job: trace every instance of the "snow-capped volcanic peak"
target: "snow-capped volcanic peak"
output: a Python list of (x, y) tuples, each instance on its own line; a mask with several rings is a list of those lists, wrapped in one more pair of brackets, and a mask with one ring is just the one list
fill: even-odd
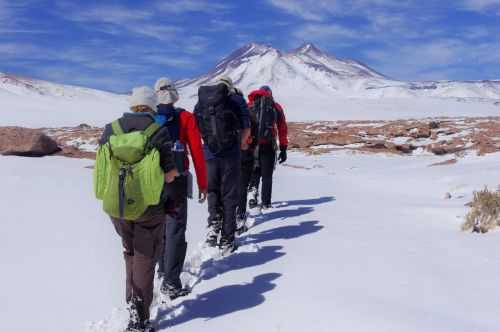
[[(315, 44), (310, 43), (306, 43), (294, 51), (293, 50), (292, 54), (299, 55), (304, 54), (302, 55), (317, 56), (322, 56), (326, 54), (314, 45)], [(333, 56), (329, 56), (332, 57), (333, 59)]]
[(280, 51), (271, 47), (252, 43), (253, 44), (248, 44), (235, 51), (230, 55), (222, 60), (215, 68), (224, 70), (227, 68), (235, 68), (250, 61), (250, 59), (255, 58), (259, 58), (267, 56), (276, 57), (280, 57), (281, 55)]
[(263, 85), (272, 86), (274, 96), (288, 106), (292, 119), (317, 118), (317, 114), (304, 116), (303, 111), (313, 108), (329, 113), (333, 103), (343, 100), (357, 98), (373, 100), (395, 98), (441, 98), (492, 102), (497, 104), (500, 97), (500, 81), (463, 81), (407, 82), (390, 79), (366, 65), (354, 59), (342, 59), (323, 51), (312, 43), (306, 43), (291, 52), (283, 52), (271, 46), (252, 43), (238, 49), (225, 58), (206, 74), (192, 79), (176, 82), (182, 95), (181, 102), (182, 106), (192, 109), (197, 99), (197, 90), (200, 85), (212, 84), (223, 75), (229, 76), (245, 94)]
[(327, 54), (312, 44), (306, 44), (292, 52), (286, 53), (270, 46), (251, 43), (240, 48), (218, 63), (215, 68), (205, 75), (193, 79), (176, 82), (186, 98), (195, 98), (197, 88), (201, 85), (212, 83), (224, 74), (231, 77), (237, 86), (244, 91), (250, 90), (264, 84), (271, 85), (276, 89), (278, 95), (290, 89), (304, 91), (308, 90), (330, 94), (352, 84), (352, 80), (372, 78), (376, 79), (383, 78), (383, 76), (353, 60), (341, 60)]
[(365, 78), (369, 77), (378, 78), (385, 78), (384, 75), (377, 72), (366, 65), (358, 61), (350, 59), (340, 59), (330, 54), (324, 52), (311, 43), (307, 43), (289, 54), (289, 58), (298, 58), (305, 62), (306, 64), (319, 67), (318, 68), (324, 67), (322, 69), (328, 71), (337, 76), (342, 76), (350, 78)]

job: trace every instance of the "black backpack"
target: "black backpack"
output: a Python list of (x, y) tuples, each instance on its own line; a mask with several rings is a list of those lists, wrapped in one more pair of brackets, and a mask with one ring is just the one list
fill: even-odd
[(270, 141), (274, 138), (273, 135), (273, 129), (278, 120), (278, 113), (276, 110), (272, 96), (257, 96), (254, 100), (251, 108), (250, 109), (250, 116), (252, 123), (252, 134), (258, 141), (262, 139)]
[(201, 86), (198, 91), (198, 104), (194, 113), (196, 120), (204, 141), (211, 153), (217, 153), (232, 148), (238, 141), (238, 121), (231, 104), (228, 87), (224, 84), (209, 86)]

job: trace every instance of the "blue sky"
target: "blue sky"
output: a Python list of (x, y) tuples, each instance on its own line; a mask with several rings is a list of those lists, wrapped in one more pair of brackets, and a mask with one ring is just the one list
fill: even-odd
[(215, 0), (89, 1), (0, 0), (0, 72), (7, 72), (64, 83), (75, 84), (116, 91), (126, 91), (137, 85), (152, 84), (157, 77), (166, 75), (176, 79), (192, 77), (204, 73), (235, 49), (249, 42), (265, 43), (286, 51), (297, 47), (304, 42), (313, 42), (320, 48), (339, 57), (360, 60), (386, 75), (403, 80), (452, 79), (500, 79), (500, 0), (279, 0), (231, 1)]

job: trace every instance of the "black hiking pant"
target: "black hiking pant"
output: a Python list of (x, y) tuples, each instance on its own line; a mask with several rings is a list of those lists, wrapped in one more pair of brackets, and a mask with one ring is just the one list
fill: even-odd
[(261, 199), (263, 205), (270, 205), (272, 197), (273, 177), (274, 170), (276, 161), (276, 152), (272, 144), (264, 144), (260, 145), (259, 152), (259, 166), (254, 172), (252, 181), (256, 186), (257, 189), (261, 178), (262, 180), (262, 184)]
[(208, 201), (209, 223), (213, 220), (217, 219), (218, 214), (222, 211), (222, 239), (230, 241), (234, 240), (234, 236), (236, 228), (236, 211), (239, 200), (239, 196), (241, 157), (238, 155), (224, 158), (217, 157), (213, 159), (207, 160), (208, 186)]
[(187, 197), (188, 189), (188, 183), (187, 176), (182, 175), (178, 177), (170, 184), (166, 184), (167, 201), (165, 206), (166, 210), (165, 230), (164, 237), (165, 238), (164, 245), (159, 262), (159, 267), (158, 272), (164, 275), (163, 283), (165, 283), (176, 288), (182, 288), (182, 284), (180, 279), (180, 275), (183, 269), (187, 248), (187, 243), (185, 237), (187, 222), (187, 213), (188, 201)]
[(252, 179), (254, 175), (254, 168), (255, 164), (254, 162), (253, 151), (243, 151), (242, 154), (241, 168), (240, 185), (238, 212), (239, 215), (245, 215), (247, 208), (247, 198), (249, 186), (251, 185)]

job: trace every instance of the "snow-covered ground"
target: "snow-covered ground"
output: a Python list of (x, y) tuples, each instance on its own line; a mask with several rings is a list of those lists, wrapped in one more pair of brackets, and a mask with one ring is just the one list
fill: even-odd
[[(500, 105), (496, 105), (491, 101), (459, 101), (452, 99), (426, 98), (375, 98), (371, 99), (351, 98), (329, 98), (309, 96), (301, 96), (276, 93), (276, 100), (280, 102), (285, 109), (287, 120), (291, 121), (334, 120), (386, 120), (433, 117), (459, 117), (500, 116)], [(3, 94), (0, 86), (0, 102), (2, 106), (0, 122), (0, 126), (19, 126), (35, 128), (50, 127), (77, 126), (84, 123), (94, 126), (103, 126), (110, 121), (128, 110), (126, 96), (109, 94), (94, 96), (89, 94), (67, 97), (30, 94), (25, 95), (8, 93)], [(182, 98), (177, 105), (192, 110), (196, 101), (195, 99)]]
[(0, 73), (0, 97), (1, 113), (0, 126), (7, 126), (14, 125), (34, 128), (45, 127), (77, 126), (88, 120), (89, 125), (102, 126), (108, 122), (110, 118), (116, 118), (128, 109), (127, 101), (125, 96), (98, 90), (74, 86), (65, 85)]
[(77, 126), (83, 123), (95, 126), (103, 126), (110, 121), (110, 119), (116, 118), (128, 110), (128, 106), (125, 96), (112, 95), (108, 98), (101, 98), (90, 96), (70, 98), (30, 95), (25, 96), (21, 95), (0, 95), (0, 104), (2, 105), (0, 126), (21, 126), (31, 128), (72, 126)]
[[(402, 98), (327, 98), (308, 95), (303, 96), (275, 93), (275, 100), (282, 104), (288, 121), (304, 121), (361, 120), (385, 120), (408, 119), (418, 119), (430, 117), (467, 117), (500, 116), (500, 105), (496, 105), (491, 101), (461, 101), (453, 99), (427, 98), (414, 97)], [(185, 99), (180, 100), (179, 105), (192, 111), (196, 99)]]
[[(183, 280), (195, 286), (191, 295), (172, 303), (155, 305), (156, 321), (160, 331), (344, 331), (406, 331), (499, 331), (500, 286), (497, 281), (500, 268), (498, 232), (480, 236), (460, 232), (460, 226), (473, 190), (497, 185), (500, 154), (479, 157), (468, 155), (452, 166), (428, 167), (444, 158), (432, 156), (397, 157), (336, 152), (328, 155), (309, 157), (291, 152), (287, 167), (278, 167), (274, 198), (276, 208), (252, 220), (254, 226), (239, 239), (242, 245), (239, 251), (226, 258), (213, 258), (213, 253), (199, 247), (205, 232), (206, 207), (191, 201), (188, 226), (189, 255)], [(0, 318), (3, 331), (51, 332), (68, 331), (115, 331), (123, 322), (124, 273), (119, 240), (92, 193), (90, 161), (56, 157), (37, 159), (0, 157), (0, 198), (4, 203), (0, 212), (4, 237), (0, 240), (1, 284)], [(443, 199), (447, 191), (453, 195), (451, 200)]]

